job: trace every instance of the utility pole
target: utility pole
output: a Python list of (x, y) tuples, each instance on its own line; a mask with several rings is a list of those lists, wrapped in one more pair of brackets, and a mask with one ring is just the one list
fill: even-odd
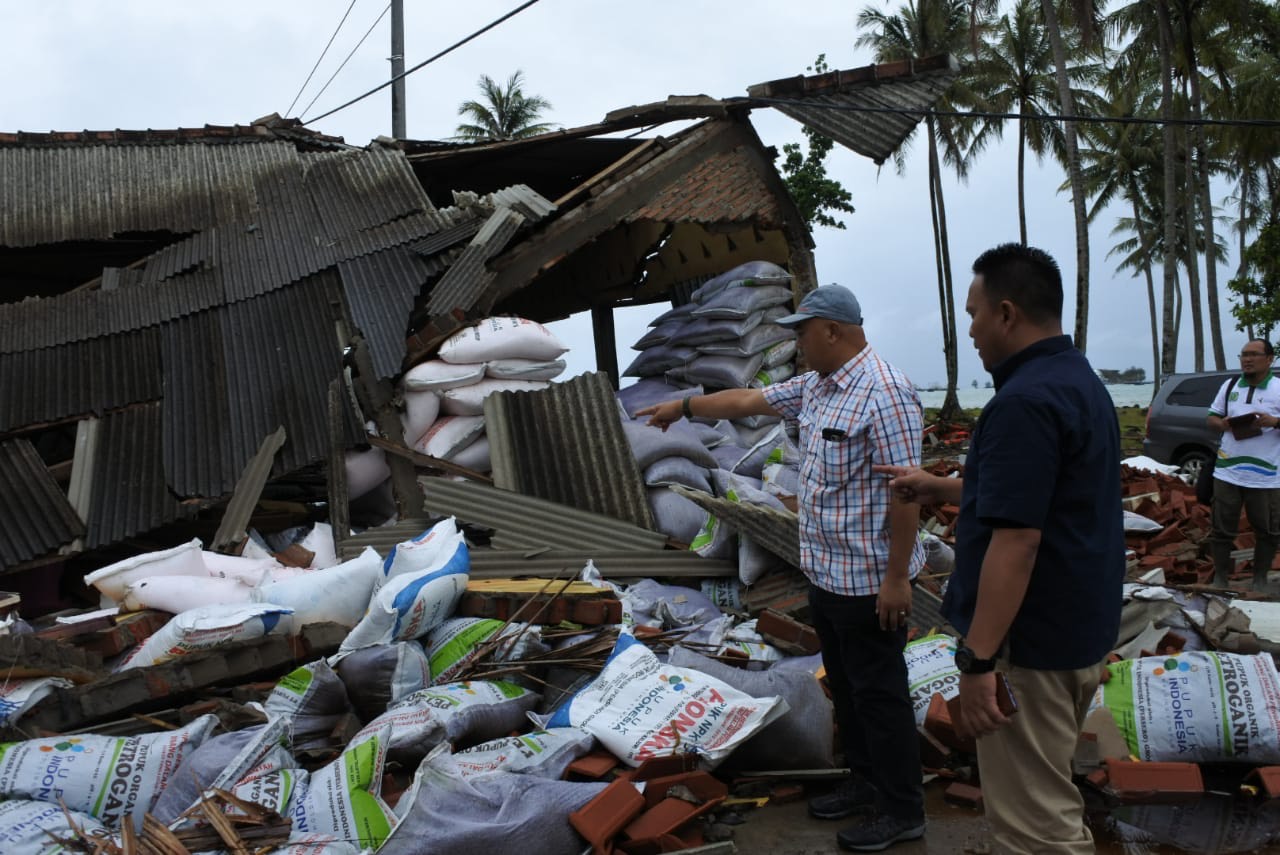
[(391, 88), (392, 108), (392, 136), (396, 139), (404, 139), (406, 135), (405, 96), (405, 81), (402, 76), (405, 70), (404, 55), (404, 33), (403, 0), (391, 0), (391, 54), (390, 58), (392, 75), (394, 81)]

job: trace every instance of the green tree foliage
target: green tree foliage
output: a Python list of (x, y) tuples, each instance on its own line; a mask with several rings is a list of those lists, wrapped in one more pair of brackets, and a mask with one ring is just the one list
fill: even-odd
[(1232, 306), (1232, 313), (1237, 321), (1237, 328), (1242, 330), (1247, 326), (1257, 327), (1262, 338), (1270, 339), (1273, 330), (1280, 325), (1280, 220), (1273, 219), (1261, 229), (1254, 241), (1245, 251), (1248, 273), (1236, 276), (1228, 284), (1228, 289), (1241, 298), (1241, 302)]
[(469, 141), (490, 141), (520, 139), (548, 132), (555, 129), (555, 125), (538, 121), (544, 112), (552, 108), (552, 104), (545, 98), (535, 95), (526, 95), (523, 90), (523, 71), (517, 70), (507, 80), (504, 87), (487, 75), (481, 75), (478, 84), (483, 99), (463, 102), (459, 107), (458, 114), (470, 120), (457, 126), (455, 139)]
[[(820, 225), (844, 230), (845, 224), (827, 212), (855, 213), (851, 193), (838, 181), (828, 176), (825, 162), (834, 145), (833, 140), (805, 125), (803, 132), (808, 144), (806, 154), (799, 143), (788, 143), (783, 146), (784, 160), (782, 167), (784, 181), (801, 214), (809, 226)], [(819, 75), (829, 70), (824, 54), (820, 54), (808, 71)]]

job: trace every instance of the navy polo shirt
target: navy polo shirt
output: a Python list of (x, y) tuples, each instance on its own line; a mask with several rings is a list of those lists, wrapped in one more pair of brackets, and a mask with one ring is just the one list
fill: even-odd
[(1082, 353), (1064, 335), (1043, 339), (1010, 357), (991, 370), (997, 392), (982, 411), (966, 456), (960, 513), (956, 531), (956, 561), (941, 612), (963, 635), (968, 633), (976, 604), (981, 568), (994, 527), (1039, 528), (1041, 540), (1026, 596), (1009, 631), (1007, 653), (1013, 665), (1043, 670), (1068, 670), (1097, 664), (1116, 645), (1125, 568), (1118, 423), (1112, 399)]

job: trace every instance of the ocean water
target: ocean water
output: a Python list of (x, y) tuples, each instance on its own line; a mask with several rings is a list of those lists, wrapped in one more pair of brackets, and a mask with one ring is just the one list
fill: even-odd
[[(1117, 406), (1130, 406), (1147, 407), (1151, 402), (1154, 386), (1151, 382), (1142, 384), (1120, 384), (1106, 386)], [(986, 388), (974, 388), (971, 386), (958, 388), (957, 393), (961, 407), (968, 409), (978, 409), (984, 406), (994, 394), (994, 389)], [(941, 406), (945, 397), (945, 390), (921, 390), (919, 394), (924, 408), (936, 408)]]

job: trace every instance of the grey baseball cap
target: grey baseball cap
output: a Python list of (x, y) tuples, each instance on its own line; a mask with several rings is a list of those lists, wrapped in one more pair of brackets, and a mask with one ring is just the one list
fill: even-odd
[(804, 296), (796, 313), (777, 319), (775, 323), (785, 326), (793, 326), (811, 318), (821, 318), (861, 326), (863, 321), (860, 305), (853, 293), (846, 287), (836, 284), (829, 284), (818, 287)]

